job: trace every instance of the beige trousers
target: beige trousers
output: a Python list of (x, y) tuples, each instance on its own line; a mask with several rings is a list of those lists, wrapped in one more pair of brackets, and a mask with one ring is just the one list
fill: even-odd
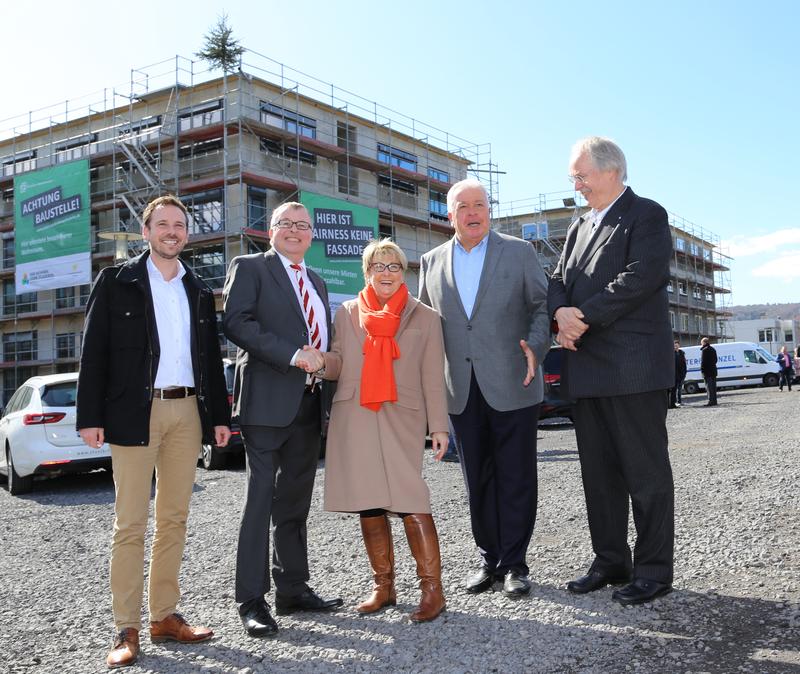
[(186, 538), (186, 525), (202, 434), (196, 398), (191, 396), (183, 399), (169, 400), (155, 399), (152, 404), (150, 426), (150, 444), (146, 446), (127, 446), (111, 445), (116, 501), (110, 567), (113, 617), (117, 631), (129, 627), (140, 629), (144, 579), (144, 540), (148, 521), (152, 479), (155, 469), (155, 525), (149, 572), (148, 593), (149, 617), (151, 621), (160, 620), (175, 611), (180, 597), (179, 571)]

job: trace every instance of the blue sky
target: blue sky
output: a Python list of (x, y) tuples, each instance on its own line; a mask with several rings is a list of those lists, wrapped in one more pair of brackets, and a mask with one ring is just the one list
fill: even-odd
[(576, 139), (593, 134), (612, 136), (629, 158), (629, 184), (637, 193), (655, 199), (672, 212), (720, 236), (733, 257), (733, 304), (800, 301), (800, 226), (794, 174), (800, 154), (800, 59), (795, 32), (800, 21), (800, 3), (784, 0), (762, 3), (736, 1), (606, 2), (495, 2), (408, 0), (402, 2), (306, 0), (293, 4), (273, 0), (176, 3), (141, 1), (124, 6), (91, 0), (76, 5), (50, 1), (7, 4), (3, 9), (3, 96), (0, 102), (0, 120), (129, 81), (131, 70), (180, 55), (190, 58), (201, 47), (203, 35), (224, 9), (242, 46), (472, 141), (492, 143), (492, 157), (501, 170), (499, 201), (522, 200), (571, 188), (566, 178), (569, 148)]

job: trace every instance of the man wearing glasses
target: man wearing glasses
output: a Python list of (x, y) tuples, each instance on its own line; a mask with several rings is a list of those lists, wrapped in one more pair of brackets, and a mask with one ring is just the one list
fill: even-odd
[(342, 599), (323, 600), (308, 586), (309, 574), (307, 555), (306, 524), (320, 449), (321, 411), (320, 382), (306, 371), (316, 371), (324, 365), (320, 352), (328, 349), (331, 322), (326, 285), (320, 277), (305, 266), (304, 257), (314, 235), (308, 210), (297, 201), (281, 204), (272, 214), (269, 234), (272, 247), (268, 252), (237, 257), (231, 261), (223, 292), (225, 335), (238, 346), (233, 411), (241, 427), (247, 458), (247, 494), (241, 522), (237, 554), (235, 596), (243, 626), (251, 637), (273, 636), (278, 630), (264, 597), (270, 588), (269, 559), (270, 520), (273, 534), (272, 577), (275, 584), (275, 605), (278, 616), (297, 611), (332, 610), (342, 605)]
[[(620, 148), (608, 138), (592, 137), (581, 140), (573, 147), (569, 176), (592, 209), (572, 223), (548, 288), (548, 309), (558, 325), (557, 339), (564, 349), (562, 380), (570, 398), (575, 399), (574, 418), (594, 559), (587, 574), (567, 584), (568, 591), (582, 595), (614, 584), (626, 585), (612, 593), (612, 599), (624, 605), (645, 603), (670, 592), (673, 575), (674, 517), (673, 479), (669, 460), (666, 421), (668, 398), (664, 391), (674, 386), (674, 359), (666, 289), (672, 245), (667, 213), (658, 203), (638, 196), (626, 185), (626, 159)], [(628, 543), (629, 501), (632, 505), (637, 537), (632, 560)]]

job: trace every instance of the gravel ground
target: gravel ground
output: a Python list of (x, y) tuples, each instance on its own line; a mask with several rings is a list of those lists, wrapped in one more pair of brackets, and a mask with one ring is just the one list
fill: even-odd
[[(414, 569), (399, 521), (394, 523), (398, 568), (398, 606), (372, 616), (358, 616), (353, 607), (371, 587), (356, 517), (321, 512), (323, 470), (320, 466), (309, 528), (312, 585), (324, 596), (342, 595), (346, 608), (336, 613), (279, 617), (280, 631), (274, 640), (251, 640), (241, 629), (232, 596), (234, 551), (245, 477), (242, 463), (220, 472), (198, 471), (182, 577), (184, 591), (181, 609), (190, 620), (212, 626), (217, 637), (198, 646), (152, 644), (144, 633), (142, 657), (129, 672), (431, 672), (442, 673), (519, 672), (800, 672), (800, 424), (800, 392), (753, 389), (721, 392), (719, 408), (703, 408), (703, 396), (686, 396), (684, 408), (670, 411), (668, 423), (676, 488), (676, 592), (645, 607), (623, 608), (610, 600), (611, 587), (583, 597), (566, 593), (564, 584), (587, 569), (591, 555), (573, 428), (556, 422), (539, 428), (539, 514), (529, 556), (533, 588), (529, 598), (513, 601), (498, 591), (470, 597), (460, 589), (463, 575), (476, 567), (459, 465), (425, 462), (442, 548), (447, 612), (433, 624), (411, 625), (406, 617), (418, 599)], [(108, 554), (113, 511), (113, 483), (105, 472), (38, 482), (33, 493), (17, 499), (0, 490), (0, 671), (19, 673), (101, 672), (113, 634), (108, 587)]]

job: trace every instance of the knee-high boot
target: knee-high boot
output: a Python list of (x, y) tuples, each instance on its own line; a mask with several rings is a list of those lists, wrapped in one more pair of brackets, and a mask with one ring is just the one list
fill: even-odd
[(373, 613), (386, 606), (396, 605), (396, 596), (394, 582), (394, 555), (390, 522), (385, 514), (377, 517), (361, 517), (360, 520), (363, 539), (374, 576), (374, 587), (371, 596), (365, 601), (357, 606), (357, 611), (361, 613)]
[(433, 519), (431, 514), (411, 514), (404, 517), (403, 521), (406, 535), (412, 554), (416, 561), (417, 567), (417, 573), (420, 579), (421, 598), (419, 608), (410, 615), (411, 622), (423, 622), (435, 619), (445, 608), (445, 602), (442, 590), (441, 579), (441, 561), (438, 537)]

